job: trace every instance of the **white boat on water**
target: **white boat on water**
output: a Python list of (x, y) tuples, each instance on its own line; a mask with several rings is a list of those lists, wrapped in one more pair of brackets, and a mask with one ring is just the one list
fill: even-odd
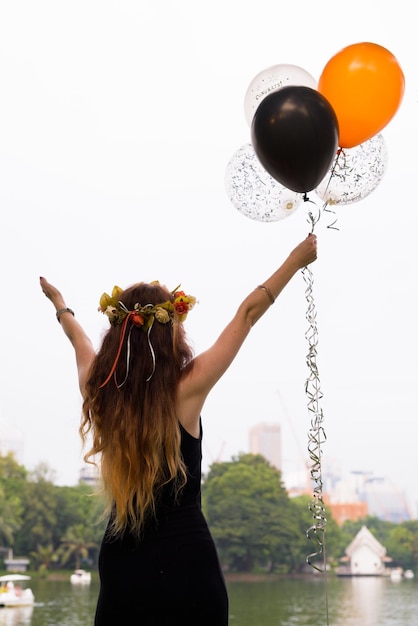
[(34, 596), (31, 589), (23, 587), (20, 583), (24, 583), (25, 581), (30, 580), (30, 576), (17, 574), (8, 574), (0, 577), (0, 608), (9, 607), (13, 607), (32, 606), (34, 603)]
[(413, 570), (410, 569), (404, 570), (400, 567), (398, 567), (391, 570), (390, 571), (390, 577), (392, 581), (399, 581), (403, 579), (412, 579), (414, 578), (414, 574)]
[(71, 584), (80, 584), (84, 585), (92, 583), (91, 582), (91, 573), (86, 571), (82, 569), (78, 569), (74, 571), (74, 573), (70, 576), (70, 580)]
[(390, 579), (395, 582), (401, 581), (403, 576), (403, 572), (402, 568), (398, 567), (390, 570)]

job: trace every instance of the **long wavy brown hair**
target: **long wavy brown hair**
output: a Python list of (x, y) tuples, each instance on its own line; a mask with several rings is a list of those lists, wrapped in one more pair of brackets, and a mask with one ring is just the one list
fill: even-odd
[[(185, 367), (192, 364), (193, 352), (187, 341), (183, 324), (174, 318), (173, 323), (163, 324), (155, 321), (150, 332), (150, 338), (155, 356), (155, 371), (148, 382), (153, 369), (153, 360), (147, 334), (142, 328), (132, 326), (129, 338), (130, 355), (127, 363), (128, 340), (125, 336), (114, 377), (102, 387), (114, 363), (121, 339), (121, 324), (111, 327), (106, 333), (90, 370), (84, 396), (80, 434), (85, 444), (89, 433), (92, 437), (91, 449), (84, 456), (86, 462), (95, 463), (99, 457), (102, 489), (106, 498), (106, 514), (112, 512), (110, 530), (114, 536), (129, 530), (138, 536), (149, 517), (154, 516), (162, 488), (170, 482), (177, 496), (186, 480), (186, 471), (180, 451), (180, 430), (175, 408), (177, 387)], [(119, 298), (130, 312), (136, 304), (156, 304), (169, 300), (173, 301), (173, 296), (168, 289), (158, 284), (138, 283), (125, 290)], [(127, 379), (119, 389), (116, 382), (121, 382)]]

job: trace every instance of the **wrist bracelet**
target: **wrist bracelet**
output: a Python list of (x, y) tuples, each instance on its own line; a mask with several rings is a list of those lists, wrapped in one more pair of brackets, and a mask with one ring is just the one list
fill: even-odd
[(265, 285), (259, 285), (258, 284), (257, 289), (265, 291), (270, 300), (272, 306), (275, 302), (275, 299), (270, 289)]
[(74, 318), (75, 315), (73, 310), (67, 307), (61, 309), (56, 312), (56, 316), (59, 323), (61, 323), (61, 321), (60, 319), (62, 314), (66, 313), (70, 313)]

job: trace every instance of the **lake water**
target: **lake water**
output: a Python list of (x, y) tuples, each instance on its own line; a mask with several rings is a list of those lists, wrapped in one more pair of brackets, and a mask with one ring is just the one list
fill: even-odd
[[(395, 582), (385, 578), (325, 578), (320, 574), (302, 580), (287, 579), (271, 582), (228, 582), (230, 600), (230, 626), (418, 626), (418, 579)], [(97, 582), (87, 587), (73, 587), (69, 582), (31, 581), (31, 587), (35, 595), (35, 606), (23, 609), (14, 608), (0, 609), (0, 626), (92, 626), (98, 590)]]

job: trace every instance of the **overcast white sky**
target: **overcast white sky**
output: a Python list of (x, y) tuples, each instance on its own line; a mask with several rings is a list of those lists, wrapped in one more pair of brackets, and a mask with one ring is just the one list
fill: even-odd
[[(12, 424), (24, 437), (24, 464), (30, 469), (43, 460), (55, 471), (60, 484), (75, 484), (82, 463), (78, 428), (80, 405), (72, 350), (37, 282), (41, 274), (59, 286), (97, 346), (107, 324), (97, 310), (100, 293), (141, 280), (158, 279), (172, 288), (179, 283), (200, 300), (186, 324), (196, 351), (209, 347), (246, 293), (265, 279), (309, 230), (305, 205), (285, 220), (267, 224), (248, 219), (231, 205), (225, 190), (225, 167), (236, 151), (251, 139), (244, 113), (244, 95), (251, 80), (259, 72), (274, 64), (296, 64), (318, 79), (327, 61), (344, 46), (365, 41), (381, 44), (396, 56), (406, 77), (406, 92), (398, 113), (382, 132), (388, 149), (388, 168), (378, 188), (363, 201), (337, 208), (337, 231), (328, 229), (325, 217), (318, 223), (319, 259), (312, 268), (319, 335), (318, 358), (327, 443), (323, 446), (323, 462), (339, 464), (341, 471), (362, 470), (388, 477), (414, 503), (418, 501), (416, 280), (418, 87), (416, 23), (412, 3), (363, 0), (284, 3), (264, 0), (249, 4), (241, 1), (183, 2), (18, 0), (0, 5), (0, 201), (2, 293), (0, 421), (10, 429)], [(248, 450), (248, 430), (260, 421), (282, 423), (285, 477), (301, 470), (308, 459), (307, 434), (310, 424), (305, 393), (307, 340), (305, 284), (300, 273), (257, 326), (232, 367), (213, 392), (203, 413), (205, 465)]]

